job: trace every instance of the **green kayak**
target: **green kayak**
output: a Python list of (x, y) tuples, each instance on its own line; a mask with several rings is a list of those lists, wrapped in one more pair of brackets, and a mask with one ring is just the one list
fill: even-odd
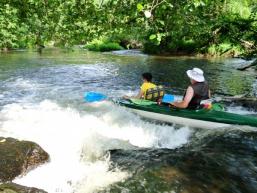
[(257, 127), (257, 117), (250, 116), (246, 115), (242, 115), (226, 112), (220, 109), (215, 108), (213, 109), (188, 110), (186, 109), (177, 109), (166, 106), (159, 105), (154, 102), (149, 101), (149, 102), (145, 101), (133, 100), (120, 100), (115, 102), (120, 105), (129, 108), (133, 112), (141, 116), (151, 119), (165, 122), (172, 123), (189, 126), (189, 127), (204, 128), (210, 129), (215, 128), (226, 127), (232, 125), (246, 125), (250, 126)]

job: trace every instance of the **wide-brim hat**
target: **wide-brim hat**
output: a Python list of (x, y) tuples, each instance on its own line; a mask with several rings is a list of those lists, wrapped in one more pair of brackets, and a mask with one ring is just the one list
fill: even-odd
[(198, 68), (194, 68), (191, 70), (187, 70), (187, 72), (186, 72), (189, 78), (194, 80), (198, 82), (203, 82), (205, 81), (204, 74), (203, 76), (204, 72), (200, 69)]

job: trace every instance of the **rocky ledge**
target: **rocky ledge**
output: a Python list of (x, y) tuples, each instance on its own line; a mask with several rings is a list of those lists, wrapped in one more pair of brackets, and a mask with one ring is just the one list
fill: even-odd
[[(0, 183), (9, 182), (10, 182), (17, 176), (26, 174), (27, 172), (40, 165), (48, 161), (49, 157), (48, 153), (43, 150), (40, 146), (33, 142), (27, 141), (20, 141), (13, 138), (6, 138), (0, 137)], [(1, 188), (2, 184), (0, 187), (0, 191), (1, 193)]]
[(0, 185), (0, 193), (48, 193), (43, 190), (35, 188), (27, 187), (23, 186), (13, 183), (8, 183)]

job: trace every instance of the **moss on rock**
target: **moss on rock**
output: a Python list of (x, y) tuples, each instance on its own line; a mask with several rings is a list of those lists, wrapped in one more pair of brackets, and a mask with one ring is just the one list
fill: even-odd
[(0, 193), (46, 193), (46, 191), (39, 189), (31, 187), (27, 187), (23, 186), (13, 183), (8, 183), (0, 185)]

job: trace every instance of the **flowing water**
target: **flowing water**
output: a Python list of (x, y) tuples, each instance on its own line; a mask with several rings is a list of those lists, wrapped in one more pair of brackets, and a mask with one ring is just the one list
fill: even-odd
[[(83, 94), (87, 91), (97, 91), (114, 98), (127, 94), (136, 94), (141, 83), (141, 74), (147, 71), (152, 72), (156, 83), (164, 85), (168, 91), (177, 95), (182, 95), (189, 82), (185, 72), (188, 68), (197, 67), (203, 68), (215, 96), (232, 95), (247, 93), (255, 94), (255, 72), (240, 72), (233, 69), (246, 61), (238, 59), (216, 59), (211, 60), (186, 57), (159, 57), (149, 56), (136, 52), (95, 53), (84, 51), (70, 51), (57, 49), (45, 50), (41, 55), (36, 52), (22, 51), (0, 54), (0, 136), (9, 137), (36, 142), (50, 154), (51, 161), (44, 165), (15, 180), (19, 184), (41, 188), (51, 193), (58, 192), (70, 193), (113, 192), (167, 192), (171, 193), (226, 192), (257, 192), (257, 133), (255, 128), (235, 126), (227, 129), (213, 130), (205, 130), (153, 122), (142, 119), (123, 108), (108, 102), (89, 104), (84, 103)], [(254, 113), (240, 107), (233, 106), (228, 109), (234, 112), (245, 114)]]

